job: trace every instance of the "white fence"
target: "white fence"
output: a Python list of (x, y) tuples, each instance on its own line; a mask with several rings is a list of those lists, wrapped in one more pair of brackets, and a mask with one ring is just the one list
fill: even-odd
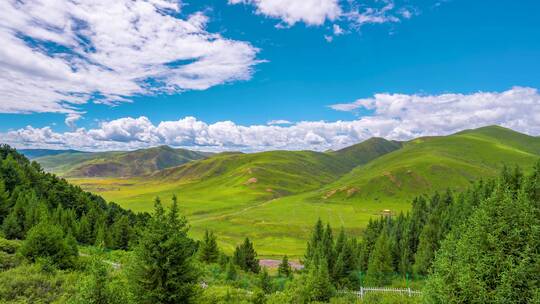
[(410, 288), (398, 288), (376, 287), (361, 287), (359, 291), (344, 291), (344, 293), (348, 293), (355, 294), (360, 298), (363, 298), (365, 294), (370, 293), (368, 292), (389, 293), (397, 293), (403, 295), (410, 296), (408, 297), (420, 295), (422, 293), (419, 291), (413, 290)]

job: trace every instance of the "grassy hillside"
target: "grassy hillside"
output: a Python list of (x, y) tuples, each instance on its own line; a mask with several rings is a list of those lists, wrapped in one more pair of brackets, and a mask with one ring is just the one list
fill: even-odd
[(351, 162), (357, 165), (361, 165), (369, 162), (381, 156), (399, 149), (402, 147), (402, 143), (395, 141), (389, 141), (385, 139), (381, 138), (374, 137), (367, 140), (358, 144), (350, 146), (335, 152), (329, 152), (334, 155), (341, 160)]
[(530, 167), (540, 155), (540, 138), (529, 136), (501, 127), (494, 126), (461, 132), (452, 136), (420, 138), (405, 143), (402, 149), (383, 156), (363, 166), (357, 167), (345, 176), (325, 187), (312, 196), (312, 200), (320, 199), (334, 201), (370, 201), (383, 203), (399, 200), (409, 200), (420, 194), (444, 190), (449, 187), (455, 189), (463, 189), (472, 181), (482, 177), (495, 176), (504, 164)]
[(167, 202), (172, 194), (177, 194), (193, 228), (194, 236), (199, 236), (208, 228), (216, 231), (223, 247), (230, 251), (245, 235), (253, 238), (259, 251), (264, 255), (302, 254), (310, 228), (319, 217), (337, 227), (342, 226), (354, 233), (359, 233), (370, 219), (378, 216), (386, 209), (396, 212), (409, 210), (411, 197), (449, 188), (461, 189), (477, 178), (496, 175), (503, 163), (529, 167), (539, 156), (540, 139), (498, 127), (486, 127), (449, 136), (420, 138), (404, 143), (375, 139), (338, 151), (330, 153), (277, 151), (249, 154), (223, 154), (160, 171), (144, 178), (120, 179), (77, 179), (71, 181), (135, 211), (146, 211), (151, 209), (153, 197), (160, 196)]
[(200, 152), (181, 149), (176, 149), (166, 146), (162, 146), (152, 148), (126, 152), (101, 152), (95, 153), (73, 152), (66, 153), (42, 157), (35, 159), (48, 171), (53, 172), (68, 177), (118, 177), (139, 176), (152, 173), (152, 172), (179, 165), (194, 160), (202, 159), (211, 155), (210, 153)]
[(60, 154), (79, 153), (85, 153), (80, 151), (74, 150), (65, 150), (43, 149), (21, 149), (17, 151), (22, 154), (28, 158), (29, 159), (33, 159), (41, 157), (56, 155)]

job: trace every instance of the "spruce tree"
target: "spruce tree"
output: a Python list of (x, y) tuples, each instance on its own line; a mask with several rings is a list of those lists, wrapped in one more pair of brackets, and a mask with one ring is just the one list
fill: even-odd
[(112, 241), (115, 249), (128, 250), (129, 248), (129, 243), (132, 234), (132, 230), (129, 222), (129, 218), (123, 214), (113, 225), (112, 230)]
[(213, 232), (206, 230), (205, 235), (203, 240), (200, 244), (199, 252), (199, 256), (200, 260), (206, 263), (214, 263), (218, 261), (219, 255), (219, 249), (217, 243), (216, 237)]
[(280, 276), (287, 277), (291, 276), (292, 272), (291, 266), (290, 266), (287, 255), (284, 255), (281, 262), (278, 267), (278, 273)]
[(1, 177), (0, 180), (0, 225), (3, 223), (4, 219), (8, 216), (11, 205), (9, 198), (9, 193), (6, 191), (3, 179)]
[(263, 267), (258, 276), (258, 286), (265, 294), (269, 294), (272, 293), (272, 282), (267, 269), (266, 267)]
[[(490, 198), (483, 201), (475, 210), (469, 219), (457, 229), (453, 230), (445, 240), (437, 254), (433, 268), (433, 274), (429, 277), (425, 291), (426, 301), (430, 303), (538, 303), (540, 292), (540, 282), (538, 275), (540, 268), (540, 211), (536, 206), (537, 202), (530, 201), (530, 187), (518, 185), (519, 177), (512, 177), (510, 173), (503, 171), (503, 176)], [(516, 192), (515, 187), (524, 187)], [(522, 185), (528, 185), (526, 180)]]
[(250, 271), (256, 273), (258, 273), (260, 269), (259, 262), (257, 258), (257, 254), (254, 248), (252, 243), (250, 242), (249, 238), (246, 237), (242, 245), (236, 247), (233, 259), (238, 266), (245, 271)]
[(77, 233), (77, 240), (82, 243), (85, 244), (91, 244), (92, 238), (92, 229), (87, 215), (85, 213), (80, 219), (78, 224)]
[[(331, 282), (327, 264), (325, 258), (318, 258), (318, 261), (311, 264), (310, 269), (308, 274), (307, 285), (309, 297), (311, 301), (328, 302), (335, 292), (334, 288)], [(320, 255), (324, 255), (323, 253), (319, 253)]]
[(382, 286), (386, 285), (390, 283), (393, 269), (392, 268), (392, 262), (391, 247), (389, 241), (388, 232), (385, 228), (382, 232), (376, 242), (373, 250), (370, 256), (369, 261), (367, 275), (366, 279), (369, 284)]
[(319, 218), (316, 223), (313, 229), (312, 234), (309, 241), (308, 240), (307, 246), (306, 253), (304, 257), (304, 263), (305, 267), (307, 267), (312, 263), (314, 255), (318, 249), (319, 245), (323, 238), (324, 232), (324, 227), (322, 222), (320, 218)]
[(236, 266), (235, 265), (232, 260), (233, 259), (230, 259), (227, 264), (225, 269), (226, 279), (228, 281), (232, 281), (236, 280), (237, 276)]
[(139, 303), (161, 303), (165, 304), (182, 303), (193, 303), (196, 296), (199, 273), (193, 263), (195, 244), (187, 235), (188, 228), (185, 218), (179, 216), (177, 200), (173, 196), (173, 201), (168, 213), (163, 208), (160, 201), (156, 198), (154, 214), (143, 231), (139, 243), (134, 252), (135, 257), (130, 268), (130, 279), (133, 291)]

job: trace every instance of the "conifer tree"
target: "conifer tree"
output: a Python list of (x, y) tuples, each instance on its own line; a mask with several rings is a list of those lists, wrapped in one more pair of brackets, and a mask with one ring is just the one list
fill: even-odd
[[(330, 276), (328, 271), (328, 267), (325, 258), (318, 258), (318, 261), (311, 264), (310, 269), (308, 275), (307, 284), (306, 282), (309, 295), (310, 301), (328, 302), (333, 295), (335, 291), (333, 286), (330, 280)], [(323, 255), (322, 253), (319, 254)]]
[(182, 303), (192, 303), (196, 294), (199, 273), (193, 263), (195, 244), (187, 235), (188, 228), (185, 218), (179, 216), (177, 200), (173, 196), (173, 201), (168, 213), (163, 208), (160, 201), (156, 199), (154, 213), (142, 234), (140, 241), (134, 252), (135, 257), (130, 268), (130, 279), (133, 291), (139, 303), (161, 303), (165, 304)]
[(199, 257), (203, 262), (208, 263), (214, 263), (218, 261), (219, 255), (219, 249), (217, 243), (216, 237), (213, 232), (212, 232), (207, 229), (203, 240), (200, 244), (199, 253)]
[[(536, 206), (537, 202), (530, 201), (530, 187), (525, 186), (530, 182), (524, 181), (520, 186), (520, 172), (513, 172), (518, 177), (513, 177), (511, 173), (503, 171), (499, 183), (490, 197), (482, 202), (460, 229), (454, 229), (445, 240), (437, 255), (433, 268), (433, 274), (429, 277), (425, 291), (426, 301), (430, 303), (538, 303), (540, 292), (540, 281), (538, 277), (540, 261), (540, 215), (540, 211)], [(516, 191), (516, 186), (521, 188)]]
[(269, 294), (272, 293), (272, 282), (267, 269), (266, 267), (263, 267), (258, 276), (258, 286), (265, 294)]
[(85, 244), (91, 244), (92, 238), (92, 230), (91, 225), (88, 218), (86, 214), (84, 214), (80, 219), (78, 224), (77, 235), (77, 240), (82, 243)]
[(324, 227), (322, 222), (320, 218), (319, 218), (314, 227), (312, 233), (311, 237), (307, 244), (306, 255), (305, 253), (304, 260), (304, 264), (306, 268), (308, 267), (313, 260), (313, 258), (317, 250), (318, 250), (319, 244), (322, 241), (324, 233)]
[(4, 219), (8, 216), (11, 205), (10, 207), (9, 193), (6, 191), (3, 179), (1, 177), (0, 179), (0, 225), (2, 224)]
[(284, 255), (281, 262), (278, 267), (278, 273), (280, 276), (287, 277), (291, 276), (292, 272), (291, 266), (290, 266), (287, 255)]
[(94, 245), (95, 246), (101, 249), (105, 249), (107, 247), (106, 240), (106, 234), (105, 229), (103, 225), (100, 225), (97, 230), (96, 235), (96, 239)]
[(366, 279), (369, 284), (383, 286), (389, 284), (390, 282), (393, 269), (392, 268), (392, 262), (391, 247), (389, 241), (388, 232), (385, 228), (381, 233), (375, 244), (374, 248), (370, 256), (369, 261), (367, 275)]
[(236, 247), (233, 259), (236, 265), (237, 265), (242, 269), (246, 271), (250, 271), (256, 273), (258, 273), (260, 269), (259, 262), (257, 258), (257, 254), (254, 248), (252, 243), (250, 242), (249, 238), (246, 237), (242, 245)]
[(327, 223), (321, 243), (324, 257), (326, 258), (327, 267), (332, 270), (335, 262), (334, 242), (333, 237), (333, 233), (331, 227), (329, 223)]
[(232, 260), (231, 258), (227, 263), (225, 272), (226, 276), (226, 280), (228, 281), (232, 281), (236, 280), (237, 276), (236, 266), (235, 265)]
[(115, 250), (116, 249), (127, 250), (129, 247), (129, 242), (131, 238), (132, 233), (130, 224), (127, 216), (123, 215), (113, 224), (112, 231), (112, 237)]

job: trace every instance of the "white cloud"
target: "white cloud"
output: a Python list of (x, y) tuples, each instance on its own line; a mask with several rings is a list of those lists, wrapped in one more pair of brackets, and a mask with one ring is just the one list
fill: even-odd
[(229, 4), (246, 4), (255, 6), (257, 8), (256, 12), (268, 17), (281, 19), (286, 25), (291, 26), (299, 22), (303, 22), (308, 25), (312, 25), (316, 26), (321, 25), (327, 20), (334, 20), (340, 16), (342, 12), (338, 0), (228, 0)]
[(288, 125), (293, 123), (287, 120), (280, 119), (278, 120), (271, 120), (267, 122), (267, 125)]
[[(333, 35), (338, 36), (346, 33), (342, 26), (345, 26), (350, 29), (357, 29), (366, 24), (372, 24), (395, 23), (399, 22), (403, 19), (409, 19), (414, 15), (413, 10), (415, 8), (396, 7), (393, 0), (378, 0), (372, 1), (350, 0), (346, 1), (332, 0), (228, 0), (228, 4), (238, 4), (251, 5), (256, 8), (256, 13), (271, 18), (280, 19), (281, 23), (276, 26), (280, 28), (291, 27), (297, 23), (302, 22), (309, 26), (320, 26), (324, 24), (328, 21), (342, 23), (340, 24), (334, 23), (331, 28)], [(325, 35), (325, 39), (329, 42), (333, 41), (332, 35)]]
[[(36, 112), (79, 113), (78, 106), (91, 100), (110, 104), (129, 101), (129, 97), (142, 94), (177, 93), (186, 90), (202, 90), (231, 81), (250, 79), (256, 60), (257, 49), (248, 43), (228, 39), (206, 30), (207, 17), (200, 12), (181, 18), (182, 13), (179, 0), (103, 0), (81, 1), (55, 0), (29, 1), (5, 0), (0, 2), (0, 96), (0, 113), (21, 113)], [(67, 120), (73, 122), (74, 116)]]
[(82, 118), (82, 115), (77, 113), (70, 113), (66, 116), (65, 120), (65, 124), (72, 129), (74, 129), (76, 126), (76, 121), (77, 121)]
[(260, 125), (242, 126), (230, 121), (225, 121), (209, 124), (190, 116), (176, 121), (164, 121), (155, 125), (147, 117), (131, 118), (123, 118), (102, 123), (99, 128), (87, 129), (81, 128), (63, 133), (54, 132), (50, 127), (40, 128), (29, 127), (0, 134), (4, 142), (20, 147), (72, 148), (90, 150), (132, 149), (163, 144), (205, 150), (233, 150), (252, 151), (282, 149), (312, 149), (317, 150), (336, 149), (354, 144), (373, 136), (384, 137), (390, 139), (405, 140), (421, 136), (450, 134), (466, 129), (495, 124), (533, 135), (540, 135), (540, 95), (537, 89), (518, 87), (502, 92), (481, 92), (470, 94), (416, 95), (394, 94), (377, 94), (370, 98), (360, 99), (352, 103), (331, 106), (335, 109), (352, 111), (362, 108), (372, 111), (371, 115), (362, 117), (356, 120), (331, 122), (317, 121), (303, 121), (288, 126), (270, 125)]
[(344, 34), (345, 32), (339, 25), (335, 24), (333, 26), (333, 34), (337, 36)]
[(359, 28), (366, 24), (375, 24), (392, 23), (396, 23), (401, 21), (399, 17), (393, 13), (395, 6), (392, 1), (382, 1), (386, 4), (381, 8), (375, 8), (371, 7), (363, 8), (356, 7), (351, 10), (345, 14), (346, 19), (347, 19), (351, 22), (353, 27)]

